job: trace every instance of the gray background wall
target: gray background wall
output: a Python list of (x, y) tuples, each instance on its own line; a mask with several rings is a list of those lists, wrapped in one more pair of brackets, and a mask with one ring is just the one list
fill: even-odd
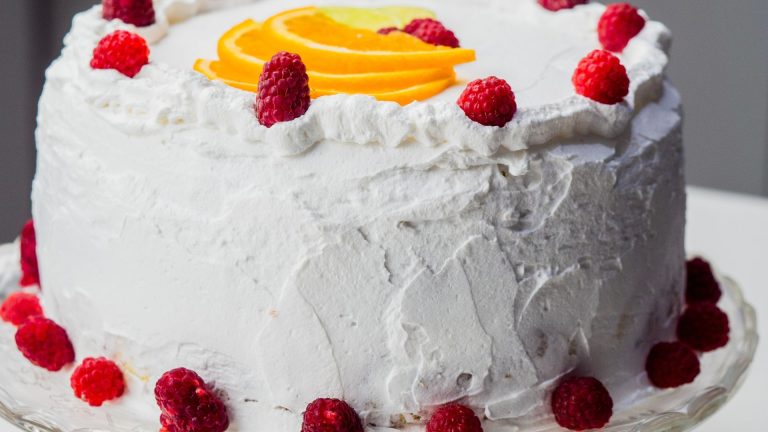
[[(672, 29), (674, 36), (670, 77), (684, 96), (686, 114), (685, 137), (688, 180), (690, 184), (768, 196), (768, 23), (768, 0), (633, 0), (634, 4), (645, 9), (652, 18), (663, 21)], [(61, 39), (68, 28), (72, 15), (97, 2), (93, 0), (0, 0), (0, 102), (0, 242), (12, 240), (29, 214), (29, 189), (34, 170), (34, 144), (33, 133), (36, 101), (39, 95), (45, 66), (58, 54)]]
[(646, 10), (650, 16), (663, 22), (672, 30), (674, 39), (669, 73), (672, 80), (682, 93), (686, 115), (684, 134), (687, 157), (688, 183), (693, 184), (768, 196), (768, 0), (628, 0)]
[(72, 16), (77, 12), (83, 10), (96, 3), (96, 0), (0, 0), (0, 72), (0, 243), (13, 240), (23, 224), (30, 216), (29, 197), (35, 162), (34, 133), (37, 100), (42, 86), (44, 69), (59, 53), (63, 36), (69, 28)]

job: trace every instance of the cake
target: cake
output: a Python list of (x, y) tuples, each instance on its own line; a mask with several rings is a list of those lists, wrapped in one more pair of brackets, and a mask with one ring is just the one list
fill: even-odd
[[(602, 103), (576, 93), (571, 78), (581, 59), (601, 45), (596, 27), (606, 6), (593, 3), (552, 11), (533, 0), (506, 1), (408, 0), (411, 6), (429, 9), (476, 57), (458, 64), (445, 87), (414, 103), (380, 100), (365, 94), (319, 95), (300, 117), (268, 127), (259, 124), (253, 94), (193, 71), (196, 60), (218, 58), (217, 42), (229, 29), (248, 18), (257, 22), (306, 5), (306, 0), (219, 1), (167, 0), (155, 2), (155, 24), (141, 27), (105, 18), (100, 5), (76, 16), (60, 57), (49, 67), (37, 117), (38, 162), (32, 198), (44, 313), (65, 328), (79, 359), (100, 355), (115, 360), (126, 374), (128, 393), (112, 403), (132, 403), (158, 415), (153, 386), (165, 371), (180, 367), (195, 371), (216, 391), (229, 412), (230, 431), (299, 431), (306, 406), (320, 397), (344, 400), (371, 430), (422, 430), (432, 411), (457, 402), (477, 413), (485, 430), (521, 427), (551, 415), (550, 396), (564, 376), (593, 376), (605, 386), (615, 403), (628, 402), (644, 380), (646, 356), (654, 343), (673, 339), (685, 288), (685, 207), (680, 96), (665, 77), (670, 33), (661, 23), (649, 20), (617, 55), (631, 84), (620, 103)], [(455, 104), (469, 81), (493, 74), (514, 89), (517, 111), (503, 127), (481, 125)], [(150, 61), (134, 77), (90, 67), (98, 41), (119, 28), (141, 35), (149, 43)], [(368, 0), (353, 5), (379, 8), (392, 2)], [(314, 6), (338, 5), (337, 1), (316, 1)]]

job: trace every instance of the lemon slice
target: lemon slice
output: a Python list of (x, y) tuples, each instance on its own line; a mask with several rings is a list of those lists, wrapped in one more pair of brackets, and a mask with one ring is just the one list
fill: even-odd
[(337, 22), (351, 27), (376, 31), (383, 28), (392, 27), (402, 28), (416, 18), (435, 18), (435, 13), (427, 9), (412, 7), (408, 7), (390, 6), (392, 7), (372, 8), (344, 7), (322, 7), (318, 8), (320, 12)]

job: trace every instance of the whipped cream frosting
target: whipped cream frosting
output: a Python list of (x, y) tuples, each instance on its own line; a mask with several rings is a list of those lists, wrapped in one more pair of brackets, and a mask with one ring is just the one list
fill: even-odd
[[(643, 383), (643, 362), (649, 345), (668, 336), (681, 303), (685, 198), (682, 165), (680, 97), (663, 79), (669, 32), (652, 21), (622, 56), (633, 80), (632, 94), (624, 105), (603, 106), (566, 92), (574, 63), (597, 42), (593, 28), (603, 6), (589, 5), (556, 14), (540, 11), (534, 1), (465, 3), (456, 1), (413, 1), (436, 10), (484, 60), (458, 70), (464, 79), (491, 72), (511, 80), (529, 73), (542, 77), (518, 88), (521, 110), (507, 128), (489, 128), (470, 123), (450, 99), (460, 86), (432, 100), (403, 107), (356, 94), (317, 98), (305, 117), (266, 130), (255, 121), (253, 95), (215, 83), (183, 67), (193, 48), (207, 49), (227, 27), (247, 17), (267, 16), (299, 1), (226, 2), (169, 0), (158, 4), (159, 23), (141, 31), (152, 43), (152, 62), (132, 81), (113, 71), (89, 69), (90, 53), (101, 36), (125, 24), (100, 20), (98, 7), (77, 15), (61, 56), (48, 70), (38, 118), (38, 168), (32, 195), (45, 308), (71, 335), (79, 357), (105, 355), (117, 358), (131, 378), (128, 393), (117, 404), (132, 404), (149, 419), (147, 430), (155, 427), (158, 412), (152, 397), (153, 382), (166, 370), (184, 365), (197, 371), (221, 391), (232, 414), (232, 431), (299, 431), (303, 407), (317, 397), (341, 397), (363, 416), (369, 430), (420, 430), (431, 409), (456, 399), (478, 411), (487, 430), (530, 426), (548, 416), (547, 395), (559, 378), (571, 372), (596, 376), (608, 386), (617, 403), (626, 403)], [(517, 23), (520, 56), (488, 59), (505, 53), (483, 41), (480, 23), (458, 20), (461, 13), (494, 18), (489, 35)]]

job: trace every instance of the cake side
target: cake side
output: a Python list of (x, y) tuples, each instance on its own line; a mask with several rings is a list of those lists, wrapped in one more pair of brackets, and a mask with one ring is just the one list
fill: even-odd
[[(54, 103), (61, 94), (46, 90), (41, 116), (39, 168), (34, 197), (46, 310), (69, 329), (79, 353), (105, 352), (113, 355), (150, 383), (163, 371), (181, 364), (199, 370), (227, 393), (236, 426), (248, 430), (298, 423), (305, 404), (319, 396), (342, 396), (376, 425), (397, 425), (401, 414), (418, 414), (448, 400), (463, 399), (492, 419), (519, 422), (541, 410), (553, 380), (574, 368), (592, 372), (617, 392), (629, 377), (640, 377), (646, 345), (667, 335), (680, 303), (683, 255), (684, 205), (678, 120), (660, 133), (657, 126), (677, 117), (678, 102), (672, 89), (662, 105), (650, 105), (636, 123), (639, 130), (614, 143), (565, 142), (544, 151), (492, 159), (450, 150), (426, 154), (419, 148), (381, 150), (331, 142), (293, 160), (253, 155), (219, 159), (182, 147), (187, 139), (198, 139), (199, 130), (175, 136), (171, 146), (165, 137), (130, 138), (87, 116), (83, 105)], [(129, 395), (152, 409), (151, 385), (135, 382), (139, 390)]]
[[(121, 361), (132, 376), (129, 401), (155, 411), (150, 387), (162, 372), (181, 365), (199, 371), (225, 393), (236, 430), (297, 430), (307, 403), (321, 396), (344, 397), (373, 427), (421, 427), (425, 413), (444, 403), (458, 399), (485, 415), (487, 426), (523, 424), (547, 413), (546, 398), (556, 379), (574, 370), (600, 377), (617, 400), (629, 400), (650, 344), (668, 336), (681, 304), (685, 202), (678, 94), (668, 85), (649, 80), (648, 101), (616, 108), (624, 117), (606, 117), (599, 106), (588, 112), (600, 121), (587, 121), (575, 114), (545, 125), (546, 135), (536, 133), (540, 124), (518, 124), (505, 131), (472, 126), (459, 134), (455, 129), (439, 132), (473, 137), (455, 140), (425, 132), (456, 124), (431, 104), (414, 104), (406, 122), (402, 109), (361, 96), (328, 98), (334, 106), (341, 100), (359, 122), (332, 120), (334, 134), (320, 137), (300, 125), (263, 131), (245, 119), (252, 97), (190, 75), (189, 80), (168, 80), (169, 73), (186, 74), (161, 63), (147, 66), (136, 81), (125, 82), (104, 71), (81, 71), (77, 61), (109, 26), (93, 21), (93, 10), (77, 19), (63, 56), (51, 67), (41, 103), (37, 135), (39, 155), (33, 198), (46, 310), (69, 330), (79, 355), (107, 354)], [(397, 139), (376, 135), (386, 115)], [(537, 137), (506, 146), (508, 133)], [(417, 121), (420, 129), (398, 127)], [(304, 143), (286, 152), (301, 137)]]

